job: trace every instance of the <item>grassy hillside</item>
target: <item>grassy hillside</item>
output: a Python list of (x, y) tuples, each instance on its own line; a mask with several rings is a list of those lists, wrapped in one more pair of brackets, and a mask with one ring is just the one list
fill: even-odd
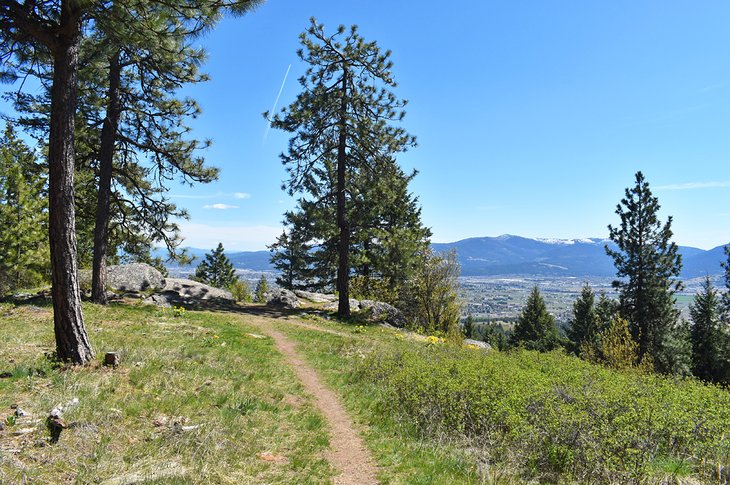
[[(53, 348), (50, 307), (4, 305), (0, 309), (0, 371), (11, 375), (0, 380), (0, 418), (6, 425), (0, 433), (0, 482), (49, 483), (330, 483), (335, 472), (325, 458), (329, 442), (326, 417), (320, 414), (266, 334), (271, 326), (297, 343), (298, 352), (340, 396), (378, 466), (378, 478), (385, 483), (508, 483), (535, 482), (628, 483), (706, 482), (714, 480), (719, 466), (730, 464), (730, 392), (691, 381), (613, 372), (560, 354), (499, 354), (423, 341), (383, 327), (343, 324), (308, 315), (275, 316), (245, 309), (236, 312), (178, 311), (123, 305), (110, 307), (84, 306), (90, 335), (96, 352), (120, 351), (123, 365), (115, 369), (98, 366), (68, 369), (55, 367), (45, 354)], [(77, 397), (80, 403), (64, 413), (68, 425), (57, 444), (51, 444), (44, 420), (51, 408)], [(31, 415), (13, 418), (13, 403)]]
[[(172, 479), (169, 483), (259, 483), (326, 482), (333, 472), (320, 454), (329, 443), (323, 417), (311, 407), (310, 398), (303, 394), (292, 370), (283, 364), (270, 339), (258, 338), (260, 331), (236, 315), (204, 312), (178, 312), (131, 306), (105, 308), (94, 305), (84, 306), (88, 329), (96, 352), (121, 351), (122, 364), (117, 370), (97, 366), (69, 369), (55, 368), (44, 355), (53, 348), (51, 309), (28, 306), (11, 307), (4, 305), (0, 317), (0, 365), (13, 377), (0, 379), (0, 419), (7, 424), (0, 434), (0, 483), (99, 483), (140, 483), (144, 480)], [(75, 396), (80, 402), (63, 416), (70, 427), (62, 432), (58, 445), (49, 445), (44, 420), (53, 406), (71, 401)], [(13, 420), (11, 404), (19, 406), (31, 416)], [(30, 429), (29, 433), (14, 437), (15, 433)]]

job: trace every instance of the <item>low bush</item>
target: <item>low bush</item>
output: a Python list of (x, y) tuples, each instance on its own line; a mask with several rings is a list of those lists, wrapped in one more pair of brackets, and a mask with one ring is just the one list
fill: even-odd
[[(641, 374), (633, 370), (618, 371), (591, 364), (558, 352), (544, 353), (523, 350), (512, 353), (484, 352), (447, 345), (429, 345), (416, 348), (406, 346), (377, 351), (364, 360), (355, 377), (383, 382), (383, 406), (393, 407), (428, 432), (444, 432), (480, 442), (490, 459), (515, 464), (525, 479), (554, 480), (574, 480), (590, 483), (627, 483), (667, 479), (667, 474), (696, 476), (704, 481), (712, 479), (718, 467), (730, 463), (730, 441), (726, 435), (730, 425), (730, 394), (727, 390), (693, 380)], [(682, 463), (668, 473), (666, 463)]]

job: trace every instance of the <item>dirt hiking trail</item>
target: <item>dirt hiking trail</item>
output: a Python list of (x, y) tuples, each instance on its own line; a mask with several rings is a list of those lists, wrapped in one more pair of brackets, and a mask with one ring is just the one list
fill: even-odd
[[(272, 328), (269, 324), (265, 325), (256, 319), (255, 323), (274, 340), (277, 350), (285, 356), (287, 362), (293, 369), (306, 391), (312, 395), (316, 406), (327, 420), (330, 432), (330, 449), (326, 455), (328, 461), (340, 474), (334, 477), (333, 483), (337, 485), (374, 485), (379, 483), (376, 477), (376, 467), (370, 454), (336, 394), (322, 383), (315, 370), (303, 360), (296, 350), (296, 344), (282, 333)], [(303, 324), (304, 326), (313, 330), (323, 331), (316, 326)], [(286, 324), (299, 324), (299, 322), (286, 321)]]

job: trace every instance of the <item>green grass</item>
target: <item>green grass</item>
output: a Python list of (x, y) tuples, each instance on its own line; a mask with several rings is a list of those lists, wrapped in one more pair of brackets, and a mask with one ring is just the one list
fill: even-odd
[[(0, 314), (0, 372), (9, 371), (13, 376), (0, 380), (0, 421), (13, 414), (10, 404), (16, 404), (31, 414), (0, 431), (0, 483), (104, 483), (122, 483), (144, 478), (159, 483), (328, 483), (334, 471), (322, 457), (328, 443), (325, 421), (302, 390), (292, 370), (284, 364), (271, 339), (257, 339), (246, 334), (261, 332), (258, 327), (246, 325), (246, 317), (224, 313), (190, 312), (178, 313), (148, 307), (84, 305), (86, 324), (94, 349), (100, 359), (107, 350), (121, 352), (122, 365), (114, 370), (95, 365), (78, 368), (59, 368), (43, 355), (53, 349), (52, 319), (50, 307), (4, 306)], [(52, 407), (77, 397), (80, 404), (64, 413), (69, 428), (62, 432), (59, 443), (51, 445), (44, 421)], [(13, 436), (13, 432), (31, 427), (29, 434)]]
[(376, 347), (396, 345), (426, 345), (421, 342), (405, 341), (401, 333), (376, 326), (362, 326), (308, 318), (307, 322), (346, 334), (341, 336), (279, 323), (277, 327), (298, 342), (298, 349), (312, 366), (319, 371), (327, 384), (339, 393), (348, 412), (364, 431), (364, 439), (379, 467), (379, 478), (383, 483), (406, 484), (483, 483), (485, 479), (490, 483), (513, 483), (512, 476), (503, 469), (488, 469), (485, 463), (477, 465), (478, 459), (473, 452), (465, 447), (463, 441), (447, 435), (427, 435), (407, 417), (399, 413), (393, 403), (383, 400), (383, 389), (379, 382), (357, 378), (353, 372)]

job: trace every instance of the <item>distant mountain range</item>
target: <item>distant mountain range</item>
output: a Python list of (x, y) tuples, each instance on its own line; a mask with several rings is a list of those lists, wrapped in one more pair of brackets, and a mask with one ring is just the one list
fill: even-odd
[[(496, 237), (471, 238), (451, 243), (436, 243), (431, 246), (438, 252), (455, 249), (462, 267), (462, 276), (513, 275), (579, 276), (615, 276), (615, 270), (612, 259), (605, 254), (605, 245), (616, 247), (610, 240), (596, 238), (582, 239), (533, 239), (510, 235), (504, 235)], [(721, 263), (724, 259), (723, 245), (706, 251), (695, 247), (680, 246), (679, 251), (682, 255), (683, 265), (682, 278), (691, 278), (722, 273)]]
[[(612, 260), (606, 255), (604, 245), (614, 245), (609, 240), (596, 238), (582, 239), (534, 239), (511, 235), (504, 236), (471, 238), (449, 243), (435, 243), (431, 245), (437, 253), (456, 249), (462, 276), (529, 275), (541, 276), (608, 277), (616, 275)], [(725, 258), (722, 246), (707, 250), (686, 246), (679, 246), (683, 261), (682, 278), (702, 277), (706, 274), (715, 275), (722, 273), (721, 263)], [(270, 255), (268, 251), (248, 251), (246, 252), (230, 252), (226, 254), (236, 268), (259, 271), (274, 270), (269, 261)], [(195, 265), (209, 250), (188, 247), (190, 254), (196, 257)]]

